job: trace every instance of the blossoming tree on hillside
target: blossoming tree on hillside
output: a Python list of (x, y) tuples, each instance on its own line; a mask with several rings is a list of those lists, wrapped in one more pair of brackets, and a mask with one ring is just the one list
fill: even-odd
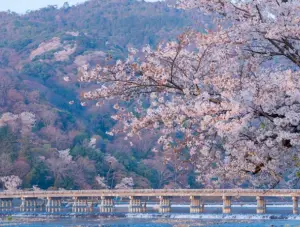
[(115, 186), (115, 189), (132, 189), (134, 185), (134, 182), (132, 177), (126, 177), (122, 179), (120, 183)]
[[(87, 65), (80, 68), (80, 81), (97, 82), (99, 88), (84, 93), (83, 98), (94, 100), (109, 99), (121, 98), (114, 108), (119, 112), (112, 118), (124, 122), (124, 131), (128, 133), (128, 138), (145, 130), (155, 130), (161, 134), (157, 144), (165, 150), (176, 152), (189, 152), (189, 158), (183, 161), (194, 163), (202, 184), (213, 187), (227, 187), (235, 185), (273, 187), (295, 182), (299, 171), (300, 123), (300, 2), (291, 0), (242, 1), (216, 0), (180, 0), (179, 6), (186, 9), (197, 8), (215, 18), (213, 29), (202, 35), (191, 31), (181, 35), (178, 40), (159, 44), (156, 50), (146, 47), (141, 51), (130, 49), (128, 58), (124, 61), (118, 61), (114, 66), (97, 67), (90, 70)], [(127, 110), (124, 102), (135, 99), (134, 109)]]
[(21, 184), (22, 184), (22, 180), (17, 176), (11, 175), (12, 176), (8, 176), (0, 177), (0, 181), (4, 184), (4, 189), (8, 191), (16, 191)]

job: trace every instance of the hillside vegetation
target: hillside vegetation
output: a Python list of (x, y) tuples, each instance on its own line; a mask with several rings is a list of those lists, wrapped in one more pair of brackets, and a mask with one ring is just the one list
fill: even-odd
[(93, 65), (109, 59), (113, 60), (126, 57), (128, 46), (139, 48), (147, 43), (154, 47), (160, 40), (173, 39), (188, 27), (193, 27), (191, 13), (168, 7), (165, 2), (150, 3), (132, 0), (93, 0), (83, 4), (71, 7), (66, 3), (61, 9), (52, 6), (20, 15), (9, 12), (0, 12), (0, 176), (16, 175), (22, 179), (24, 189), (35, 185), (44, 189), (51, 188), (84, 189), (104, 187), (96, 180), (98, 175), (103, 177), (107, 185), (112, 188), (126, 177), (133, 177), (135, 188), (192, 187), (197, 187), (189, 166), (179, 169), (178, 157), (174, 154), (151, 153), (152, 143), (156, 140), (156, 135), (147, 135), (147, 141), (135, 138), (132, 146), (121, 136), (113, 137), (105, 133), (113, 127), (119, 127), (110, 117), (114, 112), (113, 103), (108, 103), (100, 108), (91, 103), (86, 103), (80, 100), (80, 93), (88, 86), (77, 82), (77, 67), (87, 63)]

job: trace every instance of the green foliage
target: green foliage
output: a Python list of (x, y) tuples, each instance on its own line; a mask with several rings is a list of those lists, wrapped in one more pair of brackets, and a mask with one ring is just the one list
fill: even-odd
[(65, 131), (66, 131), (73, 128), (75, 123), (76, 123), (76, 119), (75, 119), (74, 115), (69, 112), (64, 111), (60, 111), (58, 112), (60, 121), (59, 124), (60, 122), (60, 128)]
[(44, 162), (40, 161), (36, 161), (35, 163), (34, 161), (32, 168), (30, 172), (25, 178), (25, 179), (24, 183), (25, 187), (31, 187), (31, 185), (36, 185), (40, 188), (42, 189), (46, 189), (53, 185), (54, 183), (54, 179)]
[(45, 127), (45, 126), (44, 122), (40, 121), (39, 121), (33, 126), (32, 131), (33, 132), (35, 133), (39, 131), (44, 127)]
[(67, 176), (63, 179), (59, 180), (60, 179), (55, 179), (54, 184), (55, 187), (58, 188), (62, 188), (72, 190), (70, 189), (76, 190), (76, 189), (78, 190), (79, 188), (75, 186), (74, 181), (74, 179), (69, 176)]
[(108, 114), (94, 116), (90, 123), (93, 127), (92, 129), (95, 133), (99, 135), (103, 138), (109, 140), (109, 142), (113, 138), (105, 133), (110, 130), (116, 123), (116, 122), (111, 119), (111, 113), (106, 113)]
[(70, 154), (71, 155), (74, 157), (80, 156), (85, 157), (91, 152), (90, 148), (87, 148), (80, 145), (77, 145), (71, 149)]
[[(8, 41), (6, 40), (0, 40), (0, 48), (6, 47), (8, 43)], [(0, 30), (0, 32), (1, 32), (1, 31)]]
[(197, 189), (202, 188), (202, 185), (196, 181), (196, 176), (195, 172), (191, 172), (188, 177), (188, 184), (189, 184), (191, 189)]
[[(9, 53), (8, 51), (4, 51), (1, 53), (0, 51), (0, 66), (4, 66), (5, 67), (9, 62)], [(1, 47), (1, 41), (0, 43), (0, 49)]]
[(156, 188), (158, 184), (157, 176), (157, 172), (153, 169), (150, 168), (146, 166), (140, 161), (142, 159), (136, 159), (132, 154), (123, 152), (117, 152), (115, 155), (115, 156), (120, 163), (123, 164), (126, 169), (131, 172), (135, 172), (135, 173), (148, 179), (151, 183), (153, 188)]
[(157, 188), (159, 183), (157, 175), (158, 175), (157, 171), (146, 166), (141, 162), (140, 161), (137, 165), (135, 172), (141, 176), (142, 176), (148, 179), (151, 183), (151, 187), (153, 188)]
[(84, 50), (95, 49), (98, 47), (97, 41), (95, 39), (87, 37), (88, 36), (79, 36), (76, 41), (77, 41), (77, 45), (84, 49)]
[(97, 149), (92, 148), (83, 146), (78, 144), (72, 148), (70, 152), (70, 156), (71, 154), (74, 158), (79, 157), (88, 157), (89, 159), (103, 164), (104, 160), (104, 153)]
[(31, 39), (25, 38), (27, 39), (23, 39), (12, 41), (9, 46), (10, 47), (14, 49), (19, 52), (20, 51), (24, 49), (30, 44), (34, 41)]
[(15, 160), (17, 156), (17, 139), (16, 137), (7, 126), (5, 127), (0, 127), (0, 154), (9, 154), (12, 160)]
[(121, 152), (117, 152), (115, 155), (115, 156), (120, 163), (123, 164), (125, 168), (129, 171), (134, 171), (134, 173), (137, 169), (138, 162), (134, 156), (133, 156), (129, 153)]
[(7, 219), (8, 221), (12, 221), (13, 219), (13, 217), (12, 216), (8, 216)]
[(71, 149), (70, 153), (73, 157), (74, 159), (78, 157), (88, 157), (89, 160), (94, 161), (97, 174), (103, 176), (105, 176), (109, 168), (108, 164), (104, 161), (104, 158), (105, 154), (101, 151), (97, 149), (90, 148), (83, 145), (82, 145), (84, 141), (88, 141), (87, 140), (83, 138), (86, 138), (84, 134), (83, 135), (79, 135), (78, 137), (74, 139), (73, 144), (76, 140), (77, 141), (77, 145), (76, 145)]
[(81, 133), (74, 137), (73, 142), (73, 146), (79, 145), (83, 145), (83, 142), (87, 140), (88, 138), (89, 140), (89, 136), (88, 133)]
[(51, 77), (55, 75), (55, 70), (51, 64), (44, 62), (36, 61), (38, 62), (34, 62), (26, 64), (23, 68), (22, 73), (26, 74), (26, 75), (41, 79), (41, 80), (45, 81)]

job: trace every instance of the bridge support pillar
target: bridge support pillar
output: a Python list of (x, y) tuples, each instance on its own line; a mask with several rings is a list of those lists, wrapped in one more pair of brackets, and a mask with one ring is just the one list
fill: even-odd
[(9, 199), (10, 198), (6, 199), (1, 199), (0, 202), (0, 211), (9, 211), (13, 208), (13, 204), (12, 203), (13, 199)]
[(114, 206), (113, 197), (108, 197), (102, 196), (101, 199), (100, 212), (105, 213), (110, 213), (114, 211)]
[(266, 206), (264, 198), (265, 197), (259, 196), (256, 197), (257, 201), (257, 214), (262, 214), (266, 213)]
[(140, 213), (145, 212), (145, 206), (144, 208), (141, 201), (141, 197), (131, 196), (130, 195), (129, 212), (132, 213)]
[(202, 213), (204, 209), (204, 205), (202, 201), (201, 202), (201, 197), (199, 196), (190, 196), (191, 203), (190, 206), (190, 213)]
[(299, 213), (298, 208), (298, 197), (294, 196), (292, 197), (293, 203), (293, 214), (298, 214)]
[(89, 211), (88, 202), (88, 198), (86, 197), (73, 197), (73, 201), (72, 212), (79, 213), (84, 213)]
[(61, 210), (62, 201), (61, 198), (54, 198), (48, 197), (47, 200), (46, 208), (46, 212), (52, 213), (56, 213), (61, 212), (62, 208)]
[(223, 213), (226, 214), (230, 214), (231, 212), (231, 197), (229, 196), (224, 196), (222, 197), (223, 201)]
[(21, 198), (22, 203), (21, 201), (20, 211), (25, 212), (33, 212), (37, 211), (37, 205), (38, 207), (37, 200), (39, 199), (35, 198), (23, 198), (25, 197)]
[(161, 213), (169, 213), (171, 210), (171, 197), (163, 196), (158, 197), (160, 198), (160, 202), (159, 211)]

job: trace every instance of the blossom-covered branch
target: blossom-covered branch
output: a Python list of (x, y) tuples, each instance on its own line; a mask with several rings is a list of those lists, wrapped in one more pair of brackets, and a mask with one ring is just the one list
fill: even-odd
[[(124, 130), (130, 138), (135, 134), (139, 134), (144, 130), (154, 130), (162, 135), (157, 143), (162, 149), (175, 152), (189, 152), (189, 157), (183, 161), (193, 163), (196, 167), (200, 181), (207, 186), (216, 187), (226, 187), (236, 185), (247, 185), (272, 187), (294, 181), (297, 176), (300, 144), (300, 97), (299, 30), (299, 3), (294, 1), (263, 1), (234, 1), (182, 0), (180, 5), (185, 8), (197, 7), (215, 17), (215, 28), (204, 34), (193, 32), (187, 32), (178, 37), (178, 40), (160, 44), (155, 51), (146, 46), (142, 51), (130, 49), (128, 58), (124, 61), (118, 61), (116, 65), (102, 67), (98, 65), (95, 69), (90, 70), (87, 65), (80, 68), (80, 81), (96, 82), (100, 88), (83, 93), (84, 98), (93, 100), (110, 99), (117, 99), (121, 101), (115, 104), (115, 108), (119, 113), (112, 118), (124, 122)], [(126, 109), (126, 101), (136, 101), (130, 109)]]

